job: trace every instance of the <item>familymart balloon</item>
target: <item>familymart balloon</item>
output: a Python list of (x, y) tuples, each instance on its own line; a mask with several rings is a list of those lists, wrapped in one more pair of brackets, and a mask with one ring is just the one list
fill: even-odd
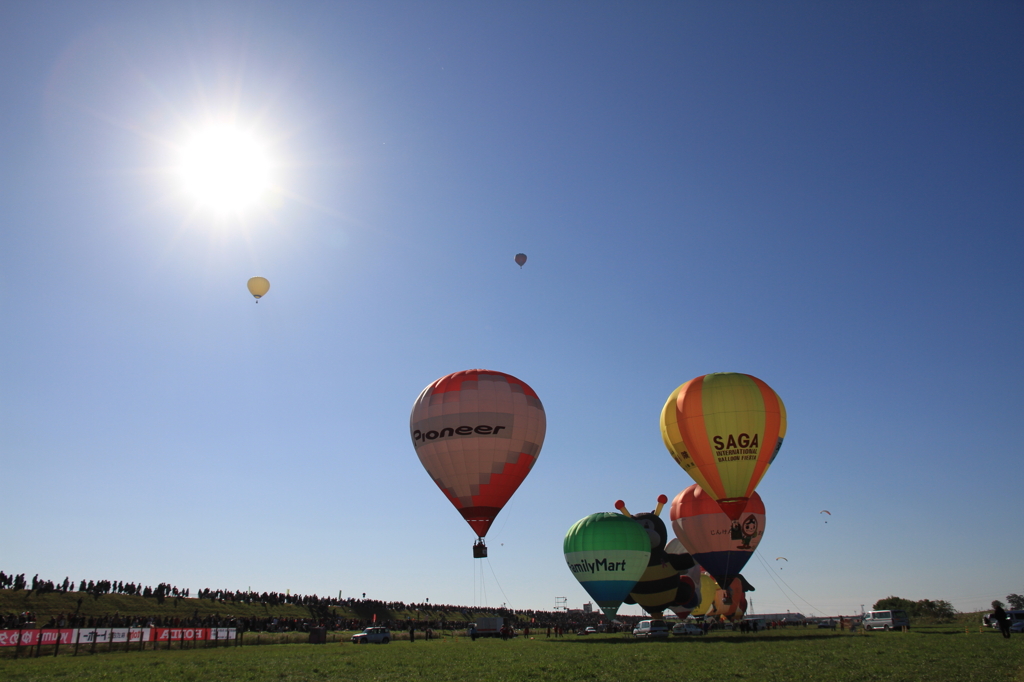
[(566, 534), (563, 543), (564, 556), (570, 570), (609, 619), (613, 618), (621, 604), (629, 594), (647, 568), (650, 556), (650, 539), (646, 530), (638, 522), (620, 514), (602, 512), (590, 515), (575, 523)]
[(540, 452), (546, 429), (545, 411), (537, 395), (525, 382), (502, 372), (477, 369), (453, 373), (434, 381), (424, 389), (414, 403), (410, 417), (410, 435), (419, 459), (430, 476), (479, 537), (474, 547), (474, 557), (487, 557), (483, 539), (495, 518), (531, 470)]
[(787, 425), (786, 411), (782, 400), (766, 383), (750, 375), (734, 373), (715, 373), (697, 377), (682, 385), (671, 393), (662, 411), (660, 423), (664, 443), (675, 460), (723, 510), (733, 520), (738, 520), (748, 500), (781, 448)]

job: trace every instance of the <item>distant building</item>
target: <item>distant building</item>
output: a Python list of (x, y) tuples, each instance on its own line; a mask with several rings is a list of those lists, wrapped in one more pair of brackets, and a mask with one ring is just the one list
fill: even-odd
[(795, 613), (787, 612), (785, 613), (761, 614), (750, 614), (745, 616), (743, 620), (762, 620), (766, 622), (771, 622), (776, 621), (802, 624), (807, 619), (802, 613)]
[(588, 602), (583, 605), (583, 612), (589, 614), (593, 612), (593, 608), (592, 603)]

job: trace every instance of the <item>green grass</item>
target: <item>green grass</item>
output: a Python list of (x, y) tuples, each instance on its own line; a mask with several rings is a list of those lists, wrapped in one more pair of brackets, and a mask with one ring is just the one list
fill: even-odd
[(964, 633), (963, 627), (919, 627), (909, 633), (849, 633), (799, 629), (745, 635), (730, 633), (657, 642), (637, 641), (618, 635), (519, 638), (514, 641), (451, 639), (358, 646), (349, 643), (321, 645), (285, 644), (275, 646), (138, 652), (0, 660), (0, 677), (4, 682), (122, 680), (135, 682), (261, 680), (278, 682), (372, 680), (403, 682), (452, 680), (528, 682), (534, 680), (616, 682), (625, 680), (660, 682), (677, 679), (695, 682), (733, 680), (757, 682), (820, 680), (847, 682), (874, 680), (1020, 682), (1024, 679), (1024, 637), (1016, 636), (1007, 641), (994, 631)]

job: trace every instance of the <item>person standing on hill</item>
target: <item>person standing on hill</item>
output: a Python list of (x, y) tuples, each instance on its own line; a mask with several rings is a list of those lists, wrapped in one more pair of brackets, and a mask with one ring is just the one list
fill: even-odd
[(994, 612), (991, 617), (993, 619), (997, 622), (1004, 638), (1010, 638), (1010, 620), (1000, 602), (997, 600), (992, 602), (992, 606), (994, 607)]

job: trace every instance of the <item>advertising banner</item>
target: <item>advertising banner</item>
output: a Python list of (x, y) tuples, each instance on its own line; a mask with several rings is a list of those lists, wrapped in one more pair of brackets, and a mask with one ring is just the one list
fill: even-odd
[(237, 632), (236, 628), (221, 628), (180, 627), (176, 628), (104, 628), (50, 629), (0, 630), (0, 647), (18, 646), (20, 640), (21, 646), (51, 645), (56, 644), (59, 636), (61, 646), (72, 644), (126, 644), (144, 642), (194, 642), (235, 640)]

